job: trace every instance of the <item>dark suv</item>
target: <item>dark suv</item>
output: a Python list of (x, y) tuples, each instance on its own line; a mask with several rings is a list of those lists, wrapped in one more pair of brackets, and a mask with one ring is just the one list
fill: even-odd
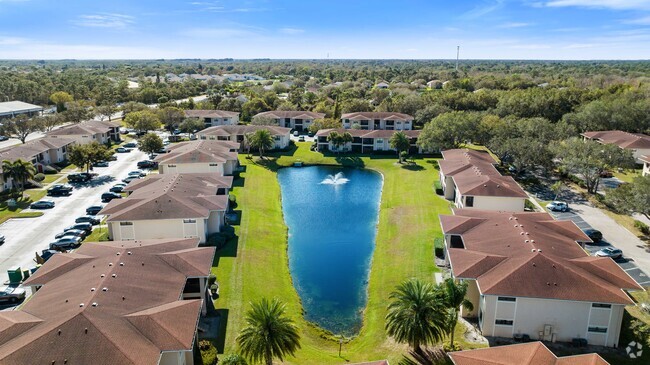
[(72, 173), (74, 174), (69, 174), (67, 177), (69, 182), (78, 183), (86, 182), (91, 180), (92, 178), (92, 174), (88, 173)]
[(57, 184), (50, 187), (47, 191), (47, 195), (50, 196), (66, 196), (70, 195), (73, 189), (72, 187), (67, 185), (61, 184)]
[(109, 202), (114, 199), (120, 199), (123, 197), (119, 194), (114, 192), (106, 192), (101, 195), (101, 200), (106, 203)]
[(103, 208), (103, 206), (101, 205), (94, 205), (87, 208), (86, 209), (86, 214), (89, 215), (95, 215), (99, 213)]

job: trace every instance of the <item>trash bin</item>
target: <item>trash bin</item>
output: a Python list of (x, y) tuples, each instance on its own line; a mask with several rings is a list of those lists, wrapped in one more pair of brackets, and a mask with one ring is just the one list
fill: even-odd
[(28, 269), (24, 269), (22, 273), (23, 273), (23, 280), (25, 280), (30, 277), (30, 270)]
[(23, 281), (23, 273), (21, 269), (22, 268), (14, 268), (16, 269), (11, 269), (7, 271), (9, 279), (10, 284), (17, 284)]

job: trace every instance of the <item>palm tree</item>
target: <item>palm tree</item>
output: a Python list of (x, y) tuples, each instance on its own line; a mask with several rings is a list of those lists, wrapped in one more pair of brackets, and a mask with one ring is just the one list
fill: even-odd
[(251, 146), (253, 137), (253, 133), (246, 133), (245, 135), (244, 133), (243, 143), (245, 150), (246, 148), (247, 153), (249, 156), (250, 157)]
[(395, 149), (397, 152), (399, 160), (399, 164), (403, 162), (401, 151), (408, 151), (410, 147), (410, 139), (404, 132), (400, 131), (395, 133), (391, 137), (389, 141), (391, 148)]
[(10, 178), (16, 183), (18, 191), (20, 192), (21, 198), (24, 187), (26, 181), (33, 178), (36, 173), (36, 169), (32, 163), (19, 159), (15, 161), (4, 160), (2, 163), (2, 169), (3, 179), (7, 182)]
[(458, 282), (451, 278), (447, 278), (441, 286), (444, 293), (444, 301), (445, 305), (448, 309), (449, 318), (448, 319), (448, 323), (450, 334), (450, 344), (453, 349), (454, 343), (454, 333), (460, 311), (461, 306), (470, 311), (474, 309), (473, 305), (466, 297), (468, 287), (467, 282)]
[(340, 152), (340, 147), (345, 145), (353, 141), (353, 137), (352, 136), (349, 132), (339, 133), (335, 131), (333, 131), (328, 135), (327, 140), (336, 148), (337, 152)]
[(285, 305), (276, 299), (270, 301), (263, 297), (258, 303), (251, 303), (251, 308), (246, 314), (246, 321), (247, 325), (240, 333), (236, 340), (241, 351), (244, 356), (250, 359), (253, 363), (261, 361), (268, 365), (271, 365), (274, 358), (278, 358), (281, 362), (285, 356), (289, 355), (293, 356), (296, 350), (300, 348), (300, 338), (297, 328), (291, 319), (285, 316)]
[(251, 147), (259, 149), (260, 154), (260, 158), (263, 158), (264, 151), (273, 148), (274, 144), (274, 139), (269, 130), (265, 129), (259, 129), (252, 134), (251, 143)]
[(407, 342), (415, 352), (422, 353), (420, 345), (428, 345), (443, 339), (447, 326), (446, 311), (443, 300), (432, 284), (422, 282), (416, 279), (412, 279), (401, 283), (389, 297), (392, 301), (388, 307), (388, 313), (386, 317), (386, 327), (387, 333), (399, 342)]

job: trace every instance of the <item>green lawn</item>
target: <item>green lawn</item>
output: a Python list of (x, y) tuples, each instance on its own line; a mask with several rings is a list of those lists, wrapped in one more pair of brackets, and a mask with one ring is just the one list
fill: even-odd
[(85, 242), (92, 242), (109, 241), (108, 236), (108, 230), (107, 226), (96, 226), (92, 231), (92, 233), (86, 237)]
[[(309, 143), (298, 143), (298, 148), (261, 161), (256, 157), (251, 160), (242, 155), (240, 159), (247, 172), (243, 173), (243, 188), (240, 181), (235, 182), (234, 193), (237, 197), (238, 209), (242, 210), (241, 225), (236, 228), (239, 238), (217, 253), (214, 270), (220, 283), (220, 297), (214, 305), (228, 316), (225, 343), (225, 353), (236, 352), (235, 339), (243, 324), (243, 318), (249, 302), (265, 297), (277, 297), (286, 302), (289, 314), (297, 320), (301, 331), (302, 347), (295, 358), (288, 359), (287, 363), (316, 364), (385, 359), (397, 364), (407, 347), (397, 344), (385, 335), (384, 324), (388, 295), (398, 283), (412, 276), (432, 281), (436, 268), (433, 259), (433, 239), (441, 234), (438, 217), (439, 213), (449, 213), (448, 202), (435, 195), (433, 184), (438, 178), (435, 161), (429, 158), (417, 159), (408, 168), (397, 164), (394, 156), (357, 157), (349, 155), (327, 156), (309, 150)], [(338, 343), (327, 334), (307, 323), (300, 315), (302, 310), (299, 298), (292, 285), (288, 267), (286, 227), (282, 217), (280, 189), (275, 172), (279, 167), (292, 165), (297, 159), (307, 164), (341, 164), (366, 167), (383, 173), (384, 181), (376, 245), (368, 288), (368, 303), (364, 317), (364, 325), (359, 335), (343, 346), (342, 358), (338, 358)]]
[(45, 175), (45, 179), (42, 182), (43, 185), (49, 184), (55, 181), (63, 176), (62, 174), (47, 174), (49, 175)]
[(31, 218), (40, 216), (44, 213), (40, 212), (28, 212), (22, 213), (22, 210), (28, 207), (31, 202), (36, 201), (40, 199), (46, 195), (46, 190), (30, 189), (24, 192), (24, 197), (18, 200), (17, 206), (13, 208), (9, 208), (6, 202), (0, 203), (0, 223), (2, 223), (9, 219), (14, 218)]

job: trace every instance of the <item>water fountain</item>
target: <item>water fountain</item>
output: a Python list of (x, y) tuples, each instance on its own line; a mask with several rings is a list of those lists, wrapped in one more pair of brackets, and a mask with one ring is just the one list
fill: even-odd
[(341, 185), (345, 184), (350, 180), (346, 178), (345, 178), (342, 172), (339, 172), (334, 175), (329, 175), (319, 184), (332, 185)]

